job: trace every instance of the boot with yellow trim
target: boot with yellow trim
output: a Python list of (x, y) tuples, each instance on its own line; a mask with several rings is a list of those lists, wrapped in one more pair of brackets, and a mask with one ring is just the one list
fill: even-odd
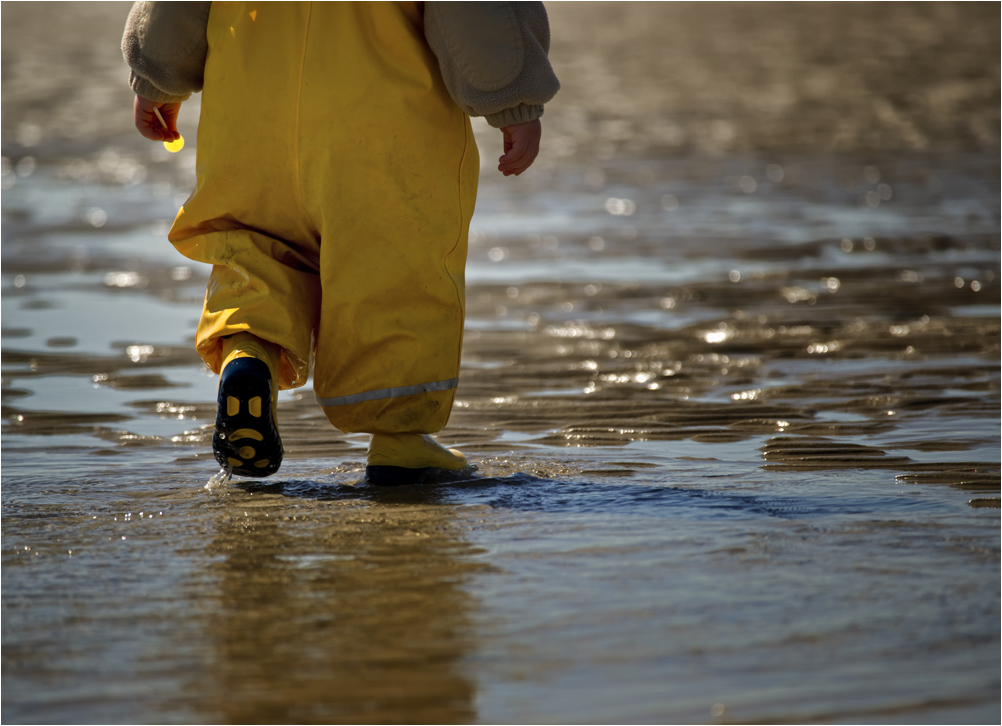
[(223, 339), (224, 360), (219, 384), (217, 416), (213, 438), (213, 452), (220, 465), (234, 474), (246, 477), (265, 477), (278, 472), (284, 453), (277, 425), (277, 373), (281, 352), (279, 347), (248, 333), (238, 333)]
[(366, 472), (367, 480), (373, 484), (386, 486), (409, 485), (418, 483), (435, 469), (458, 471), (467, 466), (467, 459), (460, 451), (443, 447), (427, 434), (401, 433), (399, 434), (373, 434), (368, 453)]

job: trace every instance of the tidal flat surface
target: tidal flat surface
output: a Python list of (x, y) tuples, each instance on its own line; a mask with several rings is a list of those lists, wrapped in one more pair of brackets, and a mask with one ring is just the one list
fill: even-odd
[(469, 256), (464, 360), (455, 414), (439, 438), (464, 450), (476, 469), (414, 487), (382, 489), (364, 482), (366, 437), (332, 430), (307, 388), (281, 394), (279, 417), (288, 457), (278, 476), (207, 488), (216, 382), (192, 350), (207, 272), (174, 252), (164, 234), (193, 182), (198, 97), (181, 111), (187, 148), (175, 157), (131, 132), (131, 100), (117, 47), (128, 4), (68, 4), (58, 16), (33, 3), (3, 6), (2, 333), (2, 716), (4, 723), (384, 722), (581, 723), (998, 723), (1000, 718), (1000, 201), (998, 5), (738, 6), (559, 4), (550, 7), (554, 63), (565, 87), (544, 116), (544, 152), (534, 168), (516, 181), (496, 175), (497, 132), (477, 126), (484, 167)]

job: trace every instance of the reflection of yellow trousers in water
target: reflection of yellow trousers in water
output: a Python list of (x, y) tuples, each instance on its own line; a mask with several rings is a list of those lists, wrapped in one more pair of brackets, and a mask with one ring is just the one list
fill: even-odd
[(287, 389), (307, 382), (311, 357), (315, 352), (314, 391), (330, 421), (343, 431), (433, 433), (446, 425), (457, 385), (464, 318), (464, 271), (469, 230), (480, 164), (468, 117), (449, 97), (422, 31), (421, 14), (414, 3), (323, 3), (213, 3), (207, 29), (208, 47), (198, 141), (197, 188), (181, 210), (168, 237), (186, 257), (213, 265), (197, 336), (197, 351), (217, 374), (222, 362), (221, 337), (244, 331), (281, 346), (280, 386)]

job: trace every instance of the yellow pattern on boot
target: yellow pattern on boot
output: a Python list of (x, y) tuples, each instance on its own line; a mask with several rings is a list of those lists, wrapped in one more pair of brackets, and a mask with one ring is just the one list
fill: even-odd
[[(219, 406), (213, 438), (213, 452), (218, 462), (242, 476), (267, 476), (276, 472), (281, 463), (283, 452), (277, 421), (278, 370), (281, 363), (282, 348), (245, 331), (221, 338), (223, 359), (220, 380)], [(263, 394), (270, 389), (270, 400), (263, 399)]]
[(412, 469), (431, 468), (458, 470), (466, 466), (467, 462), (465, 456), (458, 450), (445, 448), (436, 442), (430, 435), (409, 433), (399, 434), (373, 434), (368, 453), (368, 466), (392, 466)]
[[(278, 345), (264, 340), (248, 332), (241, 332), (222, 338), (222, 345), (223, 362), (220, 371), (224, 370), (227, 364), (236, 358), (247, 357), (254, 358), (262, 361), (268, 365), (273, 382), (272, 391), (272, 410), (277, 413), (278, 383), (282, 348)], [(261, 403), (259, 398), (249, 401), (250, 414), (258, 419), (261, 414)], [(237, 410), (227, 412), (232, 416), (239, 413), (239, 401), (234, 400)]]

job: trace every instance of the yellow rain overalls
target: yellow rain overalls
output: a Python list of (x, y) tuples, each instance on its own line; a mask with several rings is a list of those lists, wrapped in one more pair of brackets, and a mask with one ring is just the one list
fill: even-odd
[(447, 424), (458, 379), (464, 319), (464, 270), (479, 170), (478, 154), (468, 117), (450, 97), (423, 34), (421, 13), (416, 3), (212, 3), (207, 29), (208, 48), (198, 137), (196, 189), (178, 213), (168, 238), (185, 257), (213, 265), (197, 336), (197, 350), (214, 372), (221, 372), (222, 337), (245, 331), (281, 347), (280, 388), (306, 384), (314, 355), (314, 393), (332, 424), (345, 432), (434, 433)]

